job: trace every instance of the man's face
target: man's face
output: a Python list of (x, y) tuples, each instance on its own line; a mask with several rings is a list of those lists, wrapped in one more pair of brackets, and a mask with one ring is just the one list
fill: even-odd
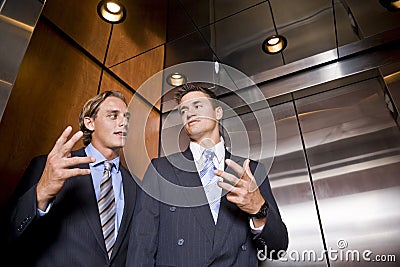
[(100, 105), (97, 114), (96, 118), (90, 118), (90, 130), (95, 130), (92, 134), (92, 144), (99, 150), (108, 150), (117, 151), (124, 146), (127, 133), (128, 125), (129, 115), (126, 104), (120, 99), (112, 96), (105, 99)]
[(222, 116), (222, 108), (220, 107), (214, 108), (211, 102), (209, 97), (204, 93), (200, 91), (194, 91), (188, 93), (182, 97), (181, 102), (179, 106), (179, 110), (183, 124), (185, 130), (191, 140), (196, 142), (200, 142), (206, 138), (213, 140), (215, 142), (219, 142), (219, 126), (218, 121)]

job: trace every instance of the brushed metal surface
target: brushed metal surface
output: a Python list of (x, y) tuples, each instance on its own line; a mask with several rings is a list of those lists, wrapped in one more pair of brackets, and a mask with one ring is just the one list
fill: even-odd
[(0, 2), (0, 34), (1, 38), (0, 47), (0, 95), (1, 99), (0, 104), (0, 122), (8, 100), (8, 99), (16, 78), (23, 58), (32, 34), (34, 28), (42, 10), (42, 3), (36, 0), (15, 0), (9, 1), (5, 0)]
[[(168, 41), (172, 41), (177, 38), (193, 32), (198, 29), (206, 40), (210, 50), (220, 62), (230, 65), (251, 76), (258, 82), (264, 82), (274, 78), (283, 76), (337, 60), (393, 41), (398, 40), (400, 25), (400, 12), (390, 12), (381, 6), (378, 1), (338, 0), (293, 1), (287, 0), (255, 1), (222, 1), (196, 1), (188, 0), (179, 2), (171, 1), (168, 22), (170, 35)], [(274, 19), (279, 34), (283, 34), (288, 40), (288, 47), (282, 54), (272, 55), (263, 54), (261, 50), (261, 43), (269, 35), (275, 33), (273, 22)], [(195, 51), (203, 46), (202, 42), (191, 44)], [(192, 52), (205, 61), (208, 56), (202, 57), (198, 52)], [(173, 62), (182, 62), (188, 57), (184, 55), (181, 60), (177, 59)]]
[[(335, 90), (296, 100), (302, 130), (321, 216), (322, 223), (328, 248), (344, 252), (351, 250), (357, 250), (361, 255), (366, 250), (370, 250), (372, 254), (371, 258), (379, 254), (400, 256), (399, 252), (400, 244), (398, 237), (400, 233), (399, 225), (400, 221), (400, 181), (398, 177), (400, 166), (400, 132), (385, 104), (382, 87), (377, 79), (370, 79)], [(331, 266), (365, 266), (366, 260), (330, 260)], [(340, 249), (339, 240), (345, 240), (347, 247)], [(398, 266), (394, 263), (386, 262), (384, 266)], [(368, 263), (368, 266), (378, 266), (383, 263)]]
[[(400, 63), (394, 63), (396, 64), (392, 64), (385, 67), (380, 68), (380, 71), (382, 75), (387, 89), (387, 93), (389, 97), (385, 99), (388, 105), (392, 105), (391, 110), (394, 116), (397, 121), (398, 125), (400, 125), (400, 73)], [(397, 119), (396, 117), (397, 114)]]
[(5, 107), (8, 101), (8, 99), (11, 93), (12, 88), (12, 84), (4, 81), (0, 81), (0, 122), (4, 112), (4, 108), (2, 107)]
[[(323, 244), (315, 205), (302, 146), (293, 103), (291, 102), (275, 106), (271, 108), (275, 121), (276, 133), (277, 131), (276, 149), (272, 166), (269, 172), (269, 177), (273, 193), (280, 209), (283, 220), (288, 228), (289, 240), (289, 244), (288, 251), (302, 253), (305, 251), (314, 251), (319, 258), (323, 253)], [(242, 140), (249, 136), (250, 150), (255, 151), (261, 149), (261, 145), (260, 140), (257, 136), (264, 133), (259, 131), (260, 126), (252, 113), (246, 113), (239, 116), (246, 126), (246, 132), (236, 132), (232, 134), (242, 136)], [(278, 261), (271, 261), (267, 260), (259, 265), (261, 266), (327, 266), (327, 260), (302, 262), (301, 260), (294, 260), (295, 255), (287, 256)], [(239, 146), (244, 153), (239, 155), (246, 157), (248, 156), (246, 152), (249, 148), (246, 142), (238, 142), (234, 145)], [(222, 122), (225, 127), (229, 127), (229, 124), (236, 123), (236, 119), (227, 119)], [(266, 166), (270, 165), (271, 158), (264, 158), (260, 160)], [(266, 114), (265, 110), (259, 110), (259, 115)], [(268, 145), (263, 144), (263, 149), (267, 149)], [(252, 159), (259, 160), (260, 159), (251, 156)]]
[(397, 28), (400, 26), (400, 12), (390, 12), (379, 3), (379, 1), (371, 0), (360, 1), (358, 0), (345, 0), (353, 14), (359, 26), (363, 36), (366, 37), (372, 36), (385, 31)]
[(234, 14), (257, 5), (266, 1), (264, 0), (248, 0), (244, 1), (240, 0), (214, 0), (208, 1), (186, 0), (180, 0), (184, 7), (187, 12), (197, 26), (201, 27), (222, 19), (226, 18)]

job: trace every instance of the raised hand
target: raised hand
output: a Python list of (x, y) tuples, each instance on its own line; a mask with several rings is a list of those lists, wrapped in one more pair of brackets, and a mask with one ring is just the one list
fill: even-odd
[[(245, 160), (242, 166), (229, 159), (224, 162), (237, 173), (237, 177), (231, 174), (220, 170), (216, 170), (215, 174), (223, 178), (225, 182), (218, 182), (218, 186), (230, 192), (227, 195), (227, 200), (237, 205), (240, 209), (249, 214), (256, 214), (264, 203), (265, 201), (259, 190), (255, 179), (251, 171), (249, 166), (250, 160), (248, 159)], [(261, 219), (253, 219), (253, 224), (257, 227), (264, 225), (266, 220), (265, 218)]]
[(70, 168), (79, 164), (87, 164), (95, 161), (94, 157), (71, 157), (71, 151), (75, 144), (80, 140), (83, 135), (81, 131), (76, 132), (68, 141), (68, 138), (72, 131), (72, 127), (68, 126), (63, 132), (56, 142), (50, 153), (48, 155), (45, 167), (42, 175), (38, 183), (36, 191), (37, 199), (37, 207), (41, 210), (45, 210), (50, 200), (56, 196), (60, 192), (64, 185), (66, 180), (72, 177), (90, 174), (90, 169)]

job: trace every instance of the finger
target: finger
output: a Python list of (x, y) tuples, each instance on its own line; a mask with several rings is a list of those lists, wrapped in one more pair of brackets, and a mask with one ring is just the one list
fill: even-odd
[(226, 197), (228, 201), (235, 204), (239, 204), (240, 202), (240, 201), (239, 197), (230, 193), (226, 195)]
[(68, 169), (64, 170), (63, 177), (64, 180), (69, 179), (69, 178), (78, 176), (89, 175), (90, 173), (90, 169), (85, 169), (76, 168), (72, 169)]
[(226, 159), (225, 161), (227, 165), (231, 168), (237, 173), (240, 178), (241, 178), (244, 172), (243, 167), (238, 164), (235, 162), (229, 159)]
[(65, 159), (64, 164), (65, 164), (64, 167), (71, 167), (82, 164), (88, 164), (96, 161), (94, 157), (72, 157), (70, 158)]
[(62, 150), (61, 152), (63, 156), (67, 156), (71, 151), (75, 144), (82, 138), (83, 134), (83, 132), (82, 131), (78, 131), (66, 142), (62, 148)]
[(71, 126), (67, 126), (57, 140), (53, 148), (50, 153), (53, 153), (58, 152), (61, 148), (66, 142), (68, 138), (72, 131), (72, 127)]
[(243, 166), (244, 174), (242, 178), (246, 180), (251, 181), (253, 177), (253, 176), (250, 169), (249, 164), (250, 164), (250, 160), (248, 159), (246, 159), (243, 164)]
[(240, 179), (239, 179), (235, 176), (229, 173), (219, 170), (215, 170), (214, 172), (217, 176), (221, 177), (226, 181), (230, 182), (231, 184), (235, 186), (236, 185), (240, 182)]
[(235, 194), (235, 195), (239, 193), (239, 189), (232, 185), (228, 183), (222, 182), (218, 182), (218, 186), (219, 186), (223, 189), (231, 193)]

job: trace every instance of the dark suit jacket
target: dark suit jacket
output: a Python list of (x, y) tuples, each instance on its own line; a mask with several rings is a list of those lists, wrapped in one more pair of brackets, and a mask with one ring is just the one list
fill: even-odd
[[(12, 206), (7, 236), (8, 240), (8, 246), (6, 258), (10, 262), (8, 266), (76, 266), (94, 267), (107, 266), (125, 266), (126, 254), (136, 196), (137, 186), (132, 177), (126, 169), (120, 166), (122, 177), (124, 193), (124, 211), (117, 239), (110, 260), (107, 255), (104, 242), (93, 184), (90, 175), (74, 177), (67, 180), (63, 188), (55, 198), (49, 213), (42, 217), (38, 216), (36, 204), (36, 186), (44, 169), (47, 156), (41, 156), (32, 160), (23, 177), (17, 189)], [(72, 156), (86, 156), (84, 149), (72, 152)], [(89, 168), (88, 164), (77, 166), (83, 168)]]
[[(269, 205), (267, 222), (261, 234), (255, 236), (251, 233), (248, 215), (242, 211), (234, 204), (228, 201), (225, 196), (221, 198), (221, 205), (217, 223), (215, 226), (208, 204), (195, 207), (192, 206), (202, 198), (207, 204), (204, 190), (193, 191), (172, 187), (170, 183), (187, 187), (202, 187), (201, 181), (197, 172), (191, 151), (188, 149), (184, 152), (152, 160), (144, 178), (142, 186), (143, 190), (139, 190), (138, 198), (136, 203), (134, 219), (136, 227), (131, 233), (126, 266), (236, 266), (240, 267), (257, 266), (257, 247), (263, 249), (266, 244), (268, 251), (286, 250), (288, 245), (288, 238), (286, 226), (281, 219), (279, 211), (271, 190), (265, 169), (261, 164), (251, 161), (250, 167), (256, 179), (260, 184), (259, 189)], [(242, 165), (245, 159), (233, 156), (226, 152), (226, 156)], [(156, 199), (148, 195), (149, 190)], [(177, 204), (183, 202), (183, 207)], [(160, 198), (164, 201), (156, 201)], [(233, 173), (232, 169), (227, 171)]]

